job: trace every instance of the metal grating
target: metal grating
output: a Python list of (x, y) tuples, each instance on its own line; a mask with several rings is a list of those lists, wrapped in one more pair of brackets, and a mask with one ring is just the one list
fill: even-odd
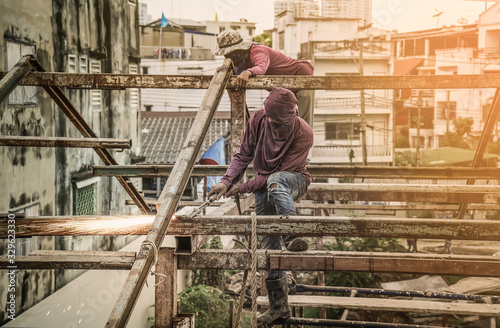
[(93, 215), (97, 214), (97, 183), (94, 183), (87, 186), (80, 188), (80, 189), (75, 187), (75, 215)]

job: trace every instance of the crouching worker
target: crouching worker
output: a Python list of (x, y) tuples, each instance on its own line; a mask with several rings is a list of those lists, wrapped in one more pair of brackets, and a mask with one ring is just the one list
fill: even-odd
[[(228, 169), (221, 182), (213, 186), (209, 194), (218, 193), (218, 199), (223, 196), (230, 197), (240, 193), (255, 193), (255, 198), (256, 215), (278, 215), (284, 218), (296, 214), (294, 202), (305, 194), (311, 179), (306, 168), (308, 153), (313, 143), (313, 132), (307, 123), (299, 117), (296, 107), (298, 101), (291, 91), (281, 88), (274, 88), (264, 103), (264, 108), (255, 112), (250, 118), (239, 150), (233, 157)], [(288, 286), (284, 270), (269, 270), (266, 285), (269, 296), (269, 310), (258, 318), (258, 322), (268, 324), (277, 319), (281, 318), (285, 319), (290, 317), (290, 309), (288, 305)], [(287, 236), (282, 239), (288, 251), (305, 251), (308, 247), (307, 241), (299, 237)], [(281, 236), (264, 236), (261, 241), (262, 247), (266, 249), (281, 250)], [(254, 179), (240, 185), (236, 185), (253, 159), (256, 175)]]

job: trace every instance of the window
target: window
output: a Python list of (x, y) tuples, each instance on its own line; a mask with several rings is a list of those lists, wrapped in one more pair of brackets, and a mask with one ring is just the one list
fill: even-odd
[[(101, 112), (102, 110), (102, 91), (93, 89), (92, 91), (91, 89), (91, 106), (93, 111), (96, 112)], [(93, 73), (101, 73), (101, 68), (100, 61), (94, 60), (90, 62), (90, 72)]]
[[(12, 92), (9, 96), (8, 101), (8, 105), (20, 105), (24, 106), (27, 105), (37, 105), (37, 99), (36, 97), (37, 93), (37, 87), (33, 86), (17, 86)], [(16, 42), (6, 41), (7, 49), (7, 65), (9, 70), (14, 67), (23, 55), (30, 54), (35, 54), (35, 49), (34, 45), (32, 45)]]
[(149, 67), (145, 66), (143, 66), (142, 69), (142, 74), (149, 74)]
[[(31, 251), (40, 249), (40, 237), (36, 236), (29, 238), (16, 238), (15, 243), (16, 256), (24, 256), (28, 255)], [(9, 210), (9, 213), (18, 214), (23, 214), (27, 217), (32, 217), (40, 215), (40, 205), (39, 200), (35, 202), (29, 203)]]
[(279, 42), (279, 50), (283, 50), (285, 46), (284, 32), (279, 32), (278, 38)]
[(88, 58), (85, 56), (81, 56), (80, 59), (80, 65), (79, 72), (82, 73), (88, 73)]
[(359, 123), (325, 123), (325, 140), (360, 140), (360, 134), (361, 124)]
[(74, 190), (74, 215), (93, 215), (97, 214), (97, 186), (98, 178), (91, 178), (89, 179), (83, 180), (75, 183)]
[[(130, 93), (130, 109), (133, 110), (138, 110), (139, 106), (139, 89), (137, 88), (131, 88), (129, 89)], [(132, 74), (138, 74), (138, 65), (129, 65), (129, 73)]]
[(68, 73), (76, 73), (77, 71), (77, 59), (76, 55), (68, 55)]
[(145, 106), (145, 111), (152, 111), (152, 109), (153, 105), (145, 105), (144, 108)]
[(191, 67), (178, 67), (178, 74), (181, 75), (202, 75), (203, 73), (203, 67), (198, 66), (195, 66)]

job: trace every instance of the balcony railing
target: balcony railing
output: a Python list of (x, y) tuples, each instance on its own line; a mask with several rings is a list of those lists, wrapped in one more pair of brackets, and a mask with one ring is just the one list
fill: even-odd
[[(362, 162), (362, 146), (313, 146), (311, 153), (311, 158), (312, 162), (333, 163), (350, 163), (350, 154), (352, 149), (354, 157), (352, 163), (358, 163)], [(376, 145), (374, 146), (366, 146), (368, 163), (392, 162), (392, 145)]]
[[(338, 97), (326, 98), (316, 98), (316, 108), (321, 109), (337, 109), (356, 108), (361, 106), (361, 100), (359, 96), (355, 97), (344, 97), (336, 98)], [(392, 104), (393, 100), (388, 98), (378, 97), (371, 95), (365, 95), (365, 106), (367, 106), (379, 108), (383, 108), (387, 109), (392, 108)]]
[[(161, 59), (166, 60), (210, 60), (214, 58), (212, 51), (212, 49), (204, 48), (198, 48), (176, 47), (162, 47), (161, 52)], [(158, 54), (159, 48), (154, 46), (140, 46), (140, 54), (141, 58), (145, 58), (158, 59)]]
[[(299, 59), (310, 59), (314, 56), (329, 57), (342, 57), (346, 50), (354, 53), (353, 54), (359, 53), (359, 44), (361, 43), (353, 40), (343, 40), (341, 41), (312, 41), (301, 44), (301, 51), (299, 54)], [(389, 58), (391, 55), (391, 44), (387, 41), (379, 41), (375, 42), (371, 41), (365, 41), (363, 44), (363, 50), (364, 56), (368, 58), (372, 56), (380, 57), (381, 56)]]

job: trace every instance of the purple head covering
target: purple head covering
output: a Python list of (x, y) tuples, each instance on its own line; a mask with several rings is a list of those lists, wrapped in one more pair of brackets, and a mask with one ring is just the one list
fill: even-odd
[(296, 107), (298, 102), (294, 94), (289, 90), (282, 88), (274, 88), (270, 93), (264, 103), (264, 112), (267, 119), (264, 123), (263, 130), (262, 141), (257, 146), (254, 161), (254, 165), (258, 172), (267, 174), (275, 172), (278, 168), (281, 162), (283, 156), (290, 146), (293, 140), (292, 136), (298, 124), (298, 111)]

